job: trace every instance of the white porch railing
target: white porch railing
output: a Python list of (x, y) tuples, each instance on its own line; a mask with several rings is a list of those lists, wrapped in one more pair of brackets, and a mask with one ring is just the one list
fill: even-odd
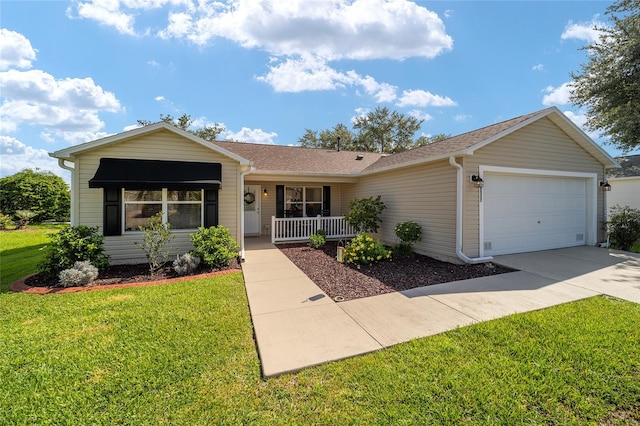
[(344, 238), (356, 237), (356, 233), (352, 226), (347, 223), (343, 216), (329, 217), (325, 217), (319, 216), (315, 217), (287, 218), (277, 218), (272, 215), (271, 234), (272, 243), (290, 241), (305, 241), (319, 229), (325, 230), (327, 239)]

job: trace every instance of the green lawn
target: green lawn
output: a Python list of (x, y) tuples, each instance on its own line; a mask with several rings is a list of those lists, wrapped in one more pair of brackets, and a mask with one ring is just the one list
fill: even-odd
[(603, 296), (487, 322), (389, 348), (379, 352), (266, 380), (262, 380), (241, 273), (158, 286), (46, 296), (6, 293), (0, 295), (0, 424), (347, 424), (632, 424), (640, 420), (640, 305)]
[(42, 259), (44, 255), (43, 249), (49, 241), (49, 235), (58, 231), (68, 225), (59, 225), (41, 225), (29, 226), (26, 230), (12, 231), (0, 231), (0, 294), (9, 290), (9, 285), (15, 281), (38, 271), (36, 266)]

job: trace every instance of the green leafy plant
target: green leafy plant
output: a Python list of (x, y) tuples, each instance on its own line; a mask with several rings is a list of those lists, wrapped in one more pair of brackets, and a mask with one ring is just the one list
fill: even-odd
[(165, 250), (165, 247), (174, 237), (171, 232), (169, 223), (162, 223), (163, 212), (158, 212), (150, 218), (148, 224), (143, 226), (139, 226), (139, 230), (144, 232), (143, 241), (138, 241), (134, 243), (135, 245), (143, 250), (148, 260), (150, 272), (152, 274), (156, 273), (169, 258), (169, 250)]
[(611, 208), (609, 220), (607, 223), (609, 236), (612, 248), (629, 251), (636, 242), (640, 240), (640, 209), (635, 209), (628, 206), (622, 206), (616, 205)]
[(27, 226), (31, 220), (32, 219), (36, 216), (36, 213), (32, 211), (28, 210), (18, 210), (14, 213), (17, 219), (16, 228), (18, 230), (23, 228)]
[(382, 212), (386, 207), (379, 196), (375, 197), (363, 198), (356, 198), (349, 201), (349, 212), (345, 217), (346, 221), (355, 228), (357, 233), (376, 233), (382, 221), (380, 217)]
[(197, 269), (201, 262), (201, 259), (197, 256), (191, 253), (186, 253), (182, 255), (177, 255), (176, 259), (174, 260), (173, 265), (174, 270), (178, 275), (182, 276), (191, 274)]
[(11, 217), (0, 213), (0, 230), (6, 230), (8, 227), (13, 225), (13, 221)]
[(59, 282), (63, 287), (67, 287), (86, 286), (95, 280), (99, 274), (98, 269), (88, 261), (78, 261), (74, 263), (73, 268), (66, 269), (60, 272), (58, 276)]
[(344, 260), (348, 263), (352, 263), (357, 265), (368, 264), (385, 259), (389, 259), (391, 256), (391, 251), (386, 249), (380, 242), (367, 233), (363, 233), (358, 235), (345, 246)]
[(201, 258), (204, 263), (213, 268), (220, 268), (228, 265), (232, 260), (238, 256), (239, 247), (233, 237), (230, 233), (229, 229), (221, 225), (206, 228), (200, 227), (196, 233), (189, 234), (194, 247), (193, 254)]
[(394, 227), (394, 232), (401, 242), (396, 247), (395, 252), (401, 255), (411, 255), (413, 251), (412, 247), (414, 243), (420, 240), (422, 236), (422, 230), (420, 225), (412, 221), (408, 221), (406, 222), (399, 223)]
[(323, 230), (319, 230), (318, 232), (309, 236), (309, 246), (310, 246), (315, 249), (319, 249), (323, 247), (326, 243), (326, 239), (325, 234)]
[(56, 277), (62, 270), (71, 268), (76, 261), (88, 261), (101, 271), (109, 265), (109, 258), (104, 252), (104, 237), (98, 233), (98, 227), (91, 227), (84, 225), (67, 228), (61, 230), (56, 234), (52, 235), (50, 244), (46, 247), (46, 252), (44, 260), (38, 264), (38, 268), (42, 272)]

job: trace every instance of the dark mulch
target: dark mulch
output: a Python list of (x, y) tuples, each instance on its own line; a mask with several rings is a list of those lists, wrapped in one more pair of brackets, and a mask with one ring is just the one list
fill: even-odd
[(414, 253), (413, 257), (399, 257), (360, 267), (336, 262), (337, 242), (328, 242), (324, 248), (316, 250), (304, 243), (279, 245), (280, 250), (331, 298), (341, 297), (345, 300), (350, 300), (430, 285), (512, 272), (513, 269), (494, 264), (462, 265), (452, 264)]
[[(168, 263), (162, 268), (152, 275), (149, 272), (149, 264), (114, 265), (107, 267), (104, 271), (100, 271), (98, 278), (89, 285), (94, 286), (131, 283), (141, 283), (151, 281), (158, 281), (166, 279), (177, 278), (178, 276), (173, 269), (171, 263)], [(39, 273), (26, 279), (25, 284), (32, 287), (59, 287), (57, 277), (52, 277)], [(226, 267), (218, 269), (214, 269), (202, 266), (191, 275), (198, 275), (223, 270), (240, 269), (240, 263), (235, 259)]]

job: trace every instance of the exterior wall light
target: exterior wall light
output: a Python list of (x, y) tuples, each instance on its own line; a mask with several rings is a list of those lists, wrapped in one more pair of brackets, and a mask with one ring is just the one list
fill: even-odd
[(603, 189), (601, 190), (606, 192), (611, 191), (612, 187), (611, 186), (608, 182), (609, 181), (600, 181), (599, 185)]
[(483, 188), (484, 186), (484, 180), (478, 175), (471, 175), (471, 181), (473, 184), (475, 188)]
[(266, 188), (264, 188), (263, 193), (263, 194), (265, 197), (268, 196), (268, 192)]

